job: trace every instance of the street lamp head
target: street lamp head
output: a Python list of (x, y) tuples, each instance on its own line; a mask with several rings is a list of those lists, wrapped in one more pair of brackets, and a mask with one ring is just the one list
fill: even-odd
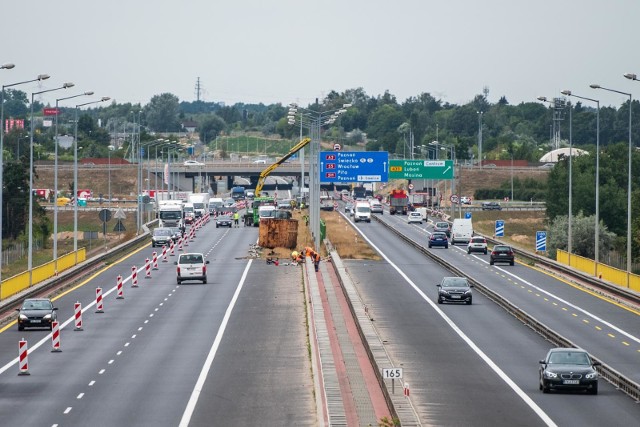
[(36, 80), (40, 81), (45, 80), (50, 78), (50, 76), (46, 74), (41, 74), (37, 76)]
[(537, 100), (544, 102), (546, 102), (549, 100), (544, 96), (539, 96), (538, 95)]
[(625, 72), (624, 77), (631, 80), (638, 80), (637, 75), (633, 73), (626, 73)]
[(15, 67), (15, 65), (11, 63), (6, 63), (8, 64), (4, 64), (0, 66), (0, 69), (11, 69)]
[(297, 108), (299, 106), (295, 103), (291, 103), (290, 102), (289, 107), (293, 108)]
[(562, 93), (561, 94), (565, 95), (566, 96), (571, 96), (572, 94), (573, 93), (569, 90), (564, 90), (560, 92)]
[(62, 88), (66, 89), (67, 88), (73, 87), (74, 85), (75, 84), (71, 82), (67, 82), (63, 84)]
[(107, 101), (111, 99), (112, 98), (108, 97), (104, 96), (106, 97), (102, 97), (100, 101), (102, 102)]
[(592, 84), (591, 83), (590, 88), (595, 89), (600, 89), (601, 87), (600, 85), (596, 84)]
[(352, 104), (348, 103), (344, 104), (343, 103), (343, 107), (344, 109), (352, 107)]
[(89, 96), (94, 94), (94, 92), (92, 91), (86, 91), (88, 92), (84, 92), (83, 95)]

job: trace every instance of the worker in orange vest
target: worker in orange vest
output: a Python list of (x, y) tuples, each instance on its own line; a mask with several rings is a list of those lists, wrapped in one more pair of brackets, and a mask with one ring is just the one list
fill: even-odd
[(318, 252), (314, 252), (312, 258), (312, 259), (314, 263), (315, 271), (318, 272), (319, 270), (319, 265), (321, 258), (320, 254)]

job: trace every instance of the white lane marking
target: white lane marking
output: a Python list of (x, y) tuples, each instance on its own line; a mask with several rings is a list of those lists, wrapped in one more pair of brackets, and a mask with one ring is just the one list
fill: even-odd
[(118, 356), (122, 354), (122, 350), (121, 350), (117, 352), (116, 355)]
[(230, 316), (245, 282), (249, 270), (253, 260), (249, 260), (226, 311), (218, 331), (194, 388), (186, 407), (178, 427), (188, 427), (189, 423), (194, 411), (204, 385), (206, 378), (211, 367), (228, 323)]
[(92, 386), (95, 384), (95, 380), (93, 380), (87, 385), (91, 387)]
[(138, 331), (142, 331), (143, 327), (140, 327), (139, 326)]
[(362, 237), (400, 274), (405, 280), (443, 319), (469, 346), (523, 401), (539, 416), (546, 425), (551, 426), (557, 426), (553, 420), (496, 364), (449, 318), (408, 276), (396, 265), (391, 261), (387, 255), (383, 252), (367, 237), (361, 233)]
[(105, 369), (101, 369), (98, 373), (100, 375), (102, 375), (105, 371)]
[(148, 324), (149, 320), (148, 319), (143, 322), (144, 324)]
[(108, 361), (109, 366), (111, 364), (113, 364), (114, 360), (112, 359)]
[(514, 278), (544, 294), (566, 305), (603, 324), (625, 336), (637, 343), (640, 343), (640, 339), (628, 333), (616, 326), (590, 312), (575, 305), (531, 283), (500, 267), (495, 267), (506, 274)]
[(149, 317), (153, 317), (154, 315), (152, 312), (149, 316)]
[(159, 311), (159, 308), (155, 308), (154, 311), (157, 311), (155, 312)]
[(84, 393), (80, 393), (77, 397), (77, 399), (82, 399), (84, 395)]
[(69, 414), (71, 412), (72, 408), (73, 407), (67, 407), (64, 412), (64, 414)]

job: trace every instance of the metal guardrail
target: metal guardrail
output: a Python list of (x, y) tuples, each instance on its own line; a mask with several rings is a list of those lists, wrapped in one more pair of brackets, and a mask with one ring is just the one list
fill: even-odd
[[(483, 285), (457, 268), (446, 262), (439, 257), (433, 254), (420, 244), (389, 225), (375, 215), (372, 215), (376, 220), (406, 242), (445, 268), (462, 277), (466, 277), (481, 293), (550, 342), (559, 347), (579, 347), (567, 338), (559, 334), (552, 329), (512, 303), (507, 299)], [(600, 376), (635, 400), (640, 402), (640, 385), (596, 358), (592, 358), (602, 363), (598, 368)], [(570, 275), (579, 276), (583, 275), (556, 262), (537, 255), (520, 250), (516, 250), (516, 255), (526, 258), (535, 259), (539, 258), (556, 268), (560, 267)], [(499, 244), (497, 240), (488, 239)], [(602, 286), (601, 281), (595, 285)]]

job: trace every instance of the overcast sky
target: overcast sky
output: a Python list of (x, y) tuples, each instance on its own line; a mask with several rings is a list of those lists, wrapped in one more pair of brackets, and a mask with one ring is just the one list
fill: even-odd
[(362, 87), (368, 95), (381, 95), (387, 90), (401, 101), (424, 92), (449, 103), (464, 104), (489, 87), (489, 101), (495, 103), (503, 95), (512, 104), (533, 101), (538, 96), (554, 97), (565, 88), (583, 96), (600, 99), (604, 105), (620, 105), (627, 97), (588, 88), (592, 82), (640, 97), (640, 83), (623, 79), (624, 72), (640, 73), (639, 37), (640, 1), (634, 0), (167, 0), (23, 0), (1, 2), (0, 63), (15, 63), (14, 70), (0, 70), (0, 83), (4, 85), (34, 78), (40, 72), (52, 75), (42, 86), (28, 85), (18, 87), (28, 93), (59, 86), (66, 81), (75, 82), (75, 88), (46, 95), (42, 101), (55, 103), (55, 98), (93, 90), (96, 97), (109, 96), (118, 102), (147, 103), (153, 95), (168, 92), (187, 102), (196, 99), (196, 81), (200, 77), (202, 100), (228, 103), (308, 103), (330, 92)]

